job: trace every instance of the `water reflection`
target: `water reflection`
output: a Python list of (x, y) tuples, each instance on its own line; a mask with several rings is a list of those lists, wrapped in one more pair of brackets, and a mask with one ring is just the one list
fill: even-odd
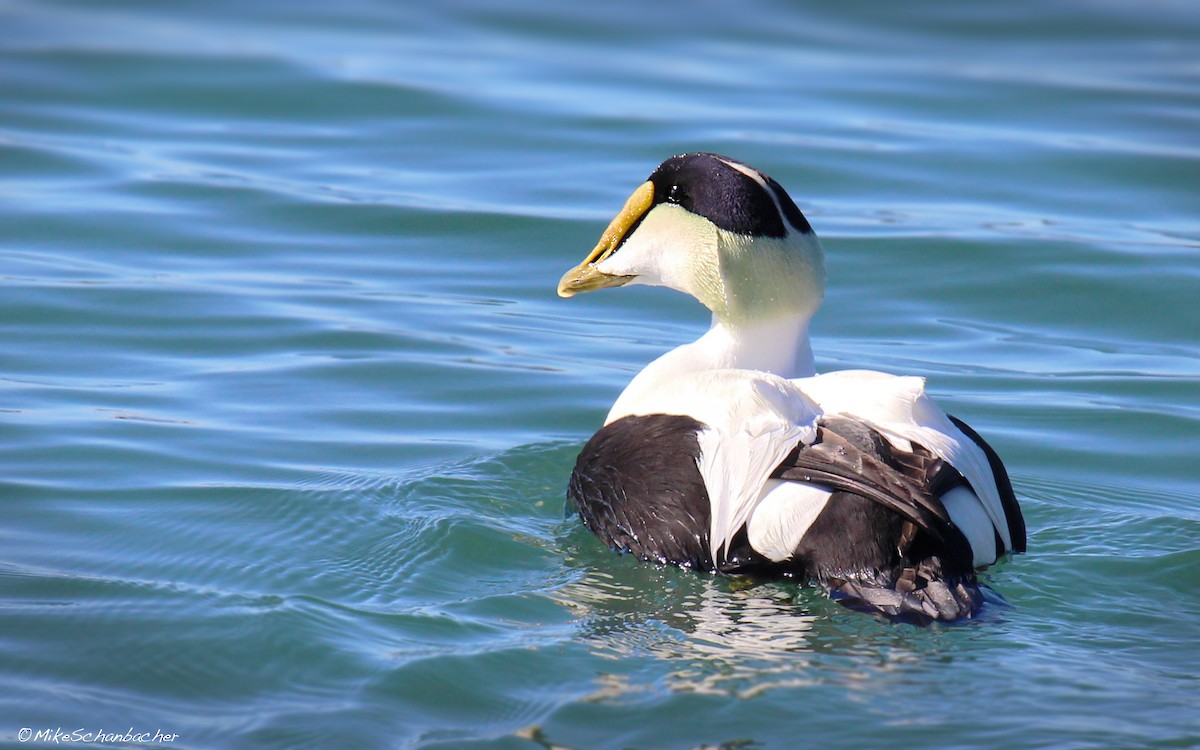
[[(631, 570), (621, 559), (616, 573), (594, 569), (552, 593), (553, 598), (577, 612), (581, 625), (581, 636), (598, 656), (616, 661), (633, 657), (654, 656), (659, 664), (670, 664), (665, 675), (654, 681), (672, 690), (744, 695), (779, 686), (805, 684), (813, 679), (805, 675), (806, 654), (814, 652), (810, 638), (818, 616), (807, 611), (804, 596), (796, 587), (774, 584), (740, 585), (736, 582), (648, 566)], [(636, 676), (617, 671), (603, 677), (597, 699), (638, 690)]]
[(598, 676), (590, 701), (622, 703), (664, 693), (687, 692), (746, 698), (781, 689), (808, 691), (822, 686), (836, 688), (847, 699), (869, 707), (918, 673), (956, 668), (965, 640), (993, 637), (1007, 607), (992, 601), (979, 620), (953, 626), (919, 627), (897, 624), (847, 611), (813, 588), (792, 583), (729, 579), (648, 564), (602, 549), (584, 530), (565, 541), (566, 563), (579, 577), (545, 594), (574, 613), (578, 638), (596, 656), (612, 665)]

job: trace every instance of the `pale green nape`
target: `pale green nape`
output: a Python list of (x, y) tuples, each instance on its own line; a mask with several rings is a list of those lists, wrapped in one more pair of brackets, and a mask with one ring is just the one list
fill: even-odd
[(723, 294), (721, 309), (711, 308), (719, 318), (731, 322), (765, 320), (786, 315), (801, 315), (811, 318), (823, 299), (826, 276), (823, 251), (815, 234), (795, 235), (780, 239), (746, 236), (719, 230), (717, 253), (722, 282)]

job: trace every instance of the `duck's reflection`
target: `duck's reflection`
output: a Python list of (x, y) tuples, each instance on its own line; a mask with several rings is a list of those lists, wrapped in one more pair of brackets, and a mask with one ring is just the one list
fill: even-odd
[[(807, 611), (807, 592), (795, 586), (773, 583), (751, 584), (659, 568), (619, 566), (620, 571), (589, 570), (582, 579), (558, 589), (554, 598), (579, 613), (582, 635), (597, 655), (615, 660), (648, 655), (673, 664), (663, 686), (673, 690), (748, 694), (779, 686), (808, 683), (804, 667), (814, 648), (809, 640), (818, 616)], [(616, 669), (601, 679), (602, 693), (625, 693), (638, 678)], [(662, 674), (654, 681), (661, 685)]]

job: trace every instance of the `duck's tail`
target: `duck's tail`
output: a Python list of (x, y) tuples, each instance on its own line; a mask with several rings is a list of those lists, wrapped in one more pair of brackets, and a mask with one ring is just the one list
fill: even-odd
[(890, 620), (925, 625), (935, 622), (953, 622), (971, 618), (977, 614), (985, 598), (982, 588), (974, 576), (943, 576), (940, 559), (932, 556), (913, 566), (903, 568), (891, 574), (865, 579), (830, 578), (824, 582), (829, 595), (833, 600), (850, 609), (880, 616)]

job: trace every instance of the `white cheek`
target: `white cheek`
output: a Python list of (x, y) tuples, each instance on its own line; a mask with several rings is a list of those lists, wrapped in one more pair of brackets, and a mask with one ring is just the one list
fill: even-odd
[(596, 264), (597, 269), (607, 274), (636, 277), (629, 283), (653, 285), (663, 285), (662, 270), (663, 254), (661, 244), (653, 237), (636, 231), (614, 254)]
[(629, 283), (666, 286), (687, 293), (693, 293), (697, 275), (697, 261), (707, 256), (715, 257), (715, 241), (714, 228), (711, 223), (674, 205), (662, 204), (653, 209), (617, 251), (595, 266), (604, 273), (637, 277)]

